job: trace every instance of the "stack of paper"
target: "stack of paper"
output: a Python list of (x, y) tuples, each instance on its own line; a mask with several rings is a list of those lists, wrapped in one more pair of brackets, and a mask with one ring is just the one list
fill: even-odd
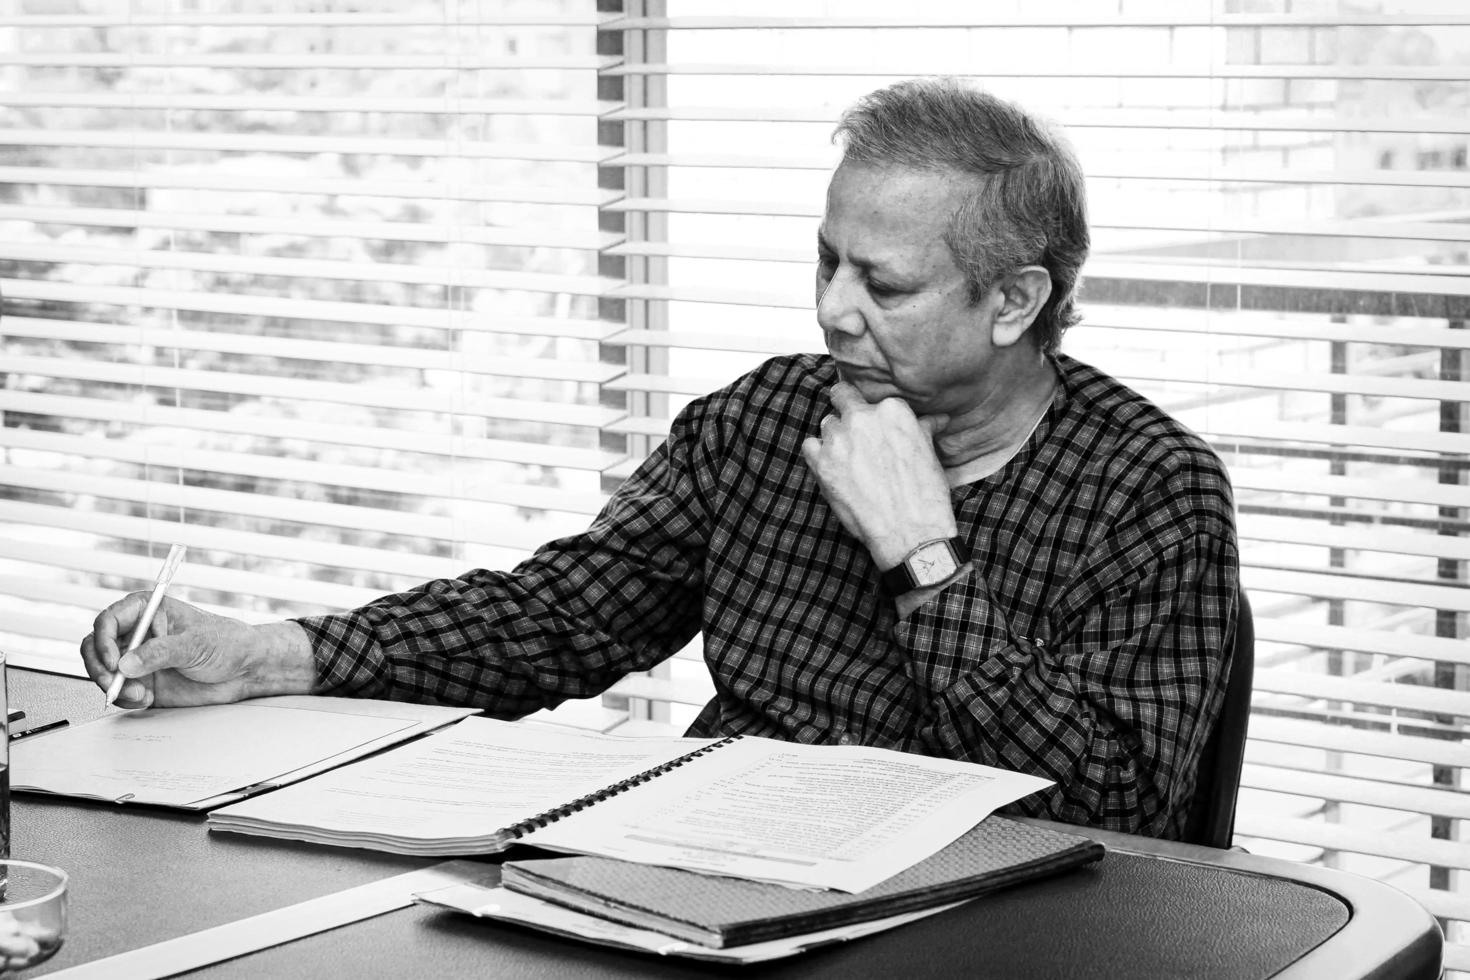
[(1060, 872), (1102, 858), (1104, 846), (1087, 838), (991, 816), (940, 852), (859, 894), (805, 890), (595, 857), (577, 857), (509, 862), (503, 866), (502, 888), (491, 891), (483, 885), (421, 896), (421, 900), (485, 917), (504, 919), (605, 944), (695, 958), (755, 962), (890, 928), (1008, 885)]

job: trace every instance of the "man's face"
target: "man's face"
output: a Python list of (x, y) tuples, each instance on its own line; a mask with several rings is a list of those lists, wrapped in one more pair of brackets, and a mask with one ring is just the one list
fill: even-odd
[(870, 403), (895, 395), (906, 400), (917, 414), (960, 413), (982, 403), (989, 386), (987, 370), (994, 362), (991, 328), (1000, 299), (995, 289), (978, 304), (971, 304), (967, 285), (943, 238), (948, 219), (960, 202), (960, 180), (937, 173), (844, 164), (836, 171), (829, 186), (825, 214), (819, 231), (816, 285), (818, 321), (842, 379), (854, 385)]

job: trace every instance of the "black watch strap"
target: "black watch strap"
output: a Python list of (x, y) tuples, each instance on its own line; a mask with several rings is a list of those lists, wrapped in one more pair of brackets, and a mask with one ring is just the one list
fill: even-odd
[[(881, 573), (879, 581), (881, 591), (887, 596), (897, 597), (923, 587), (935, 585), (951, 576), (969, 561), (969, 553), (963, 539), (956, 537), (925, 542), (917, 547), (898, 565)], [(925, 576), (917, 574), (920, 556), (936, 547), (940, 549), (939, 573)]]

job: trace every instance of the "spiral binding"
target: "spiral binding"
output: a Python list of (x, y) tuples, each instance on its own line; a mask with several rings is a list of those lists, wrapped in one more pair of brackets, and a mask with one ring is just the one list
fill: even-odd
[(518, 839), (558, 820), (655, 778), (692, 760), (740, 739), (741, 735), (735, 734), (652, 768), (570, 802), (520, 821), (507, 828), (506, 833), (509, 838)]

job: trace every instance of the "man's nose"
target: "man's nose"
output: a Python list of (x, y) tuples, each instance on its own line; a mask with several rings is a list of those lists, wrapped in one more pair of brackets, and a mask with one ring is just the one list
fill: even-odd
[(856, 335), (866, 331), (865, 320), (855, 300), (857, 293), (853, 277), (839, 268), (825, 284), (818, 282), (817, 307), (817, 320), (824, 332), (842, 332)]

